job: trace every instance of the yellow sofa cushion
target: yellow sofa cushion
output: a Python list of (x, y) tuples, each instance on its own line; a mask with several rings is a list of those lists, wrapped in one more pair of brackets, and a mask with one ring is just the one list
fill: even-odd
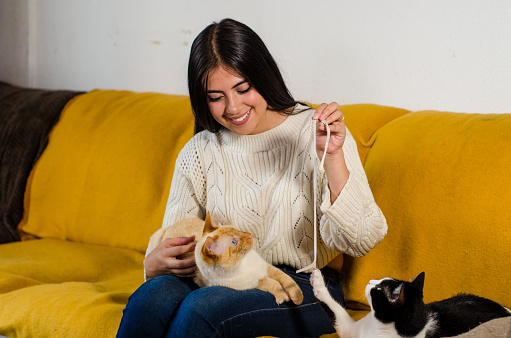
[(0, 334), (11, 337), (114, 337), (121, 319), (123, 310), (130, 294), (143, 282), (143, 254), (135, 251), (91, 244), (73, 243), (56, 239), (42, 239), (0, 245)]
[(424, 294), (426, 302), (447, 298), (459, 292), (473, 293), (495, 300), (511, 308), (511, 299), (506, 281), (510, 277), (511, 265), (511, 174), (511, 114), (468, 114), (424, 111), (406, 114), (384, 125), (375, 135), (376, 139), (365, 160), (365, 169), (374, 195), (388, 222), (388, 233), (384, 240), (366, 256), (348, 261), (346, 266), (347, 274), (344, 285), (349, 299), (365, 303), (364, 289), (369, 279), (379, 279), (388, 276), (406, 280), (412, 279), (423, 270), (426, 274)]
[[(346, 125), (357, 143), (358, 152), (362, 162), (364, 164), (367, 154), (375, 141), (375, 137), (377, 130), (387, 123), (405, 114), (409, 113), (409, 111), (404, 109), (373, 104), (352, 104), (350, 105), (341, 105), (340, 108), (344, 115)], [(308, 104), (315, 109), (320, 105), (317, 104)]]
[[(74, 243), (57, 239), (41, 239), (0, 245), (0, 312), (0, 334), (9, 337), (71, 337), (76, 338), (85, 337), (115, 337), (124, 309), (129, 297), (143, 282), (143, 254), (133, 250), (90, 244)], [(336, 334), (326, 334), (321, 338), (336, 338)]]
[(344, 113), (346, 125), (357, 143), (358, 151), (362, 163), (364, 163), (368, 153), (375, 141), (377, 131), (383, 126), (393, 120), (410, 112), (404, 109), (386, 106), (371, 104), (353, 104), (351, 105), (344, 105), (340, 107), (341, 111)]
[(48, 146), (33, 170), (28, 183), (25, 198), (25, 214), (19, 228), (24, 232), (42, 238), (55, 238), (77, 242), (108, 245), (133, 249), (144, 252), (151, 234), (161, 225), (177, 155), (186, 142), (193, 136), (194, 126), (189, 97), (149, 93), (137, 93), (126, 91), (95, 90), (80, 96), (62, 112), (61, 118), (51, 134)]

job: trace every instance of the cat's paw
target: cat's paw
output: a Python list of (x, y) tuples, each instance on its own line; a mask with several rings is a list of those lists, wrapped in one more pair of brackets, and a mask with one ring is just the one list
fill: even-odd
[(325, 285), (323, 277), (320, 270), (319, 269), (315, 269), (311, 274), (310, 278), (310, 282), (313, 287), (313, 291), (315, 296), (318, 300), (322, 301), (327, 297), (329, 296), (328, 290)]
[(289, 295), (285, 292), (283, 291), (279, 291), (274, 294), (275, 300), (276, 298), (276, 303), (279, 305), (283, 304), (285, 302), (289, 301), (290, 299)]

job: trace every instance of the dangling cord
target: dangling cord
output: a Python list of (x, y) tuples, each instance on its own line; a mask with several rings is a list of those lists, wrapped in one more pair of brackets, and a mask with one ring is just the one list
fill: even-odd
[[(319, 170), (322, 171), (324, 170), (324, 163), (327, 152), (328, 146), (329, 146), (330, 134), (330, 129), (328, 124), (325, 120), (321, 120), (321, 124), (322, 122), (324, 124), (327, 131), (327, 135), (325, 145), (324, 151), (322, 159), (320, 163)], [(314, 146), (316, 149), (316, 139), (314, 136)]]
[[(313, 270), (317, 268), (317, 225), (316, 202), (316, 169), (315, 160), (313, 162), (313, 215), (314, 237), (314, 255), (313, 262), (309, 265), (295, 272), (299, 273), (306, 271), (308, 272)], [(327, 136), (323, 156), (319, 168), (320, 172), (324, 170), (324, 163), (329, 143), (330, 137), (330, 129), (327, 122), (324, 120), (319, 121), (324, 124), (327, 131)], [(316, 120), (312, 120), (313, 122), (313, 155), (313, 159), (315, 159), (316, 146), (316, 125)]]

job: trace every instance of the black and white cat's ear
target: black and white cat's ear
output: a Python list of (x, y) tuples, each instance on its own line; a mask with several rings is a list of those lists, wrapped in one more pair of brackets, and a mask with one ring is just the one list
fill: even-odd
[(217, 229), (213, 222), (212, 223), (210, 212), (208, 211), (205, 219), (205, 223), (203, 231), (203, 235), (205, 235)]
[(388, 296), (389, 302), (393, 305), (399, 305), (397, 306), (404, 304), (405, 300), (405, 292), (404, 294), (405, 287), (404, 283), (400, 283), (397, 287), (396, 286)]
[(388, 301), (389, 299), (390, 304), (398, 306), (405, 304), (405, 288), (411, 286), (416, 289), (422, 291), (424, 286), (425, 272), (422, 272), (411, 281), (409, 283), (402, 282), (390, 292), (387, 295)]
[(411, 283), (413, 287), (421, 291), (423, 290), (425, 277), (425, 272), (422, 272), (417, 276), (415, 278)]

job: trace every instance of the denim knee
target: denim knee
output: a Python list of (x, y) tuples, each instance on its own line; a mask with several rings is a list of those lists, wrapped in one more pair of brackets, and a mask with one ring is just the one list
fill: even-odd
[(221, 298), (211, 297), (222, 290), (220, 289), (229, 290), (225, 293), (233, 292), (231, 289), (220, 287), (209, 287), (199, 289), (189, 294), (182, 302), (172, 323), (167, 337), (172, 336), (177, 338), (177, 333), (186, 334), (187, 337), (192, 337), (196, 334), (201, 337), (213, 337), (217, 336), (219, 332), (217, 327), (221, 322), (222, 315), (217, 311), (221, 305), (214, 302), (221, 302)]
[(180, 302), (185, 297), (188, 292), (179, 292), (179, 290), (182, 286), (176, 278), (172, 276), (161, 276), (148, 280), (143, 284), (130, 296), (128, 304), (129, 305), (139, 310), (144, 311), (158, 312), (162, 308), (168, 308), (168, 305), (178, 301)]
[(123, 312), (123, 316), (118, 333), (118, 337), (130, 337), (143, 336), (147, 337), (162, 336), (168, 328), (170, 322), (183, 299), (192, 291), (197, 288), (191, 279), (184, 279), (173, 276), (165, 275), (148, 280), (137, 289), (130, 297), (127, 305)]

